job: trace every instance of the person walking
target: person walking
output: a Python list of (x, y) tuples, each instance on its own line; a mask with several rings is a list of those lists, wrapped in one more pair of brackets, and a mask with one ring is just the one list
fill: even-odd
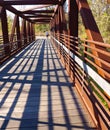
[(46, 36), (48, 39), (49, 34), (47, 30), (46, 32)]

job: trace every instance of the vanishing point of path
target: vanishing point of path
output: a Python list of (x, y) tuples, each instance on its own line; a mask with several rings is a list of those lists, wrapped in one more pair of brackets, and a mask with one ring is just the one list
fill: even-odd
[(89, 115), (83, 105), (76, 90), (67, 74), (65, 69), (57, 55), (57, 53), (53, 47), (50, 41), (45, 39), (38, 39), (27, 47), (21, 52), (8, 61), (3, 64), (0, 68), (0, 130), (91, 130), (95, 129), (92, 121)]

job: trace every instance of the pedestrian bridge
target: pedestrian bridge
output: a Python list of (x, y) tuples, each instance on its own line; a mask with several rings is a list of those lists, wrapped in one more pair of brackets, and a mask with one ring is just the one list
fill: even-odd
[[(87, 0), (68, 0), (68, 20), (65, 15), (64, 8), (65, 0), (41, 0), (43, 1), (35, 0), (0, 0), (0, 15), (2, 31), (2, 35), (0, 37), (0, 130), (65, 130), (91, 130), (95, 129), (100, 130), (110, 130), (110, 45), (104, 42), (90, 9)], [(35, 24), (49, 24), (50, 26), (49, 34), (50, 34), (49, 38), (43, 37), (36, 37), (37, 32), (35, 32)], [(87, 39), (81, 39), (78, 35), (78, 13), (79, 11), (87, 34)], [(12, 25), (11, 33), (10, 35), (8, 29), (7, 14), (7, 10), (15, 14)], [(15, 5), (36, 5), (38, 6), (25, 10), (16, 9)], [(50, 7), (47, 11), (46, 7)]]
[(74, 129), (92, 129), (96, 128), (86, 109), (83, 104), (75, 87), (73, 87), (73, 83), (66, 71), (66, 70), (57, 54), (55, 49), (49, 40), (43, 39), (39, 39), (33, 42), (22, 51), (16, 55), (10, 60), (6, 62), (1, 66), (0, 71), (1, 69), (0, 78), (0, 88), (1, 92), (0, 97), (1, 106), (0, 111), (0, 129), (9, 129), (13, 130), (18, 129), (36, 129), (40, 130), (44, 129), (45, 130), (59, 129), (65, 130), (69, 129), (73, 130)]

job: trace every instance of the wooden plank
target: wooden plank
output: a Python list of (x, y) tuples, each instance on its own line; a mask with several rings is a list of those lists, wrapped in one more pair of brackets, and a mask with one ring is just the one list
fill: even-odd
[(12, 61), (6, 62), (4, 67), (3, 65), (0, 70), (0, 85), (1, 83), (0, 92), (0, 129), (10, 129), (15, 130), (19, 129), (23, 130), (28, 129), (48, 129), (60, 129), (58, 128), (65, 129), (81, 128), (83, 129), (88, 128), (86, 129), (94, 128), (93, 123), (88, 113), (82, 103), (75, 88), (74, 88), (72, 83), (70, 79), (60, 61), (54, 49), (49, 40), (44, 40), (39, 40), (29, 46), (20, 53), (15, 56)]

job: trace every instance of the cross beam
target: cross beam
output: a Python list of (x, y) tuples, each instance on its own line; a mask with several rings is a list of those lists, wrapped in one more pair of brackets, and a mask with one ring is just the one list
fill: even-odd
[(41, 13), (54, 13), (54, 10), (32, 10), (28, 11), (23, 11), (22, 13), (26, 14), (30, 14)]
[(29, 18), (33, 18), (38, 17), (36, 18), (41, 17), (45, 17), (43, 18), (47, 17), (45, 18), (51, 18), (53, 16), (49, 15), (46, 15), (37, 14), (33, 15), (27, 15), (24, 17)]
[(57, 0), (0, 0), (0, 5), (35, 5), (35, 4), (39, 5), (46, 4), (50, 4), (55, 5), (61, 3)]

